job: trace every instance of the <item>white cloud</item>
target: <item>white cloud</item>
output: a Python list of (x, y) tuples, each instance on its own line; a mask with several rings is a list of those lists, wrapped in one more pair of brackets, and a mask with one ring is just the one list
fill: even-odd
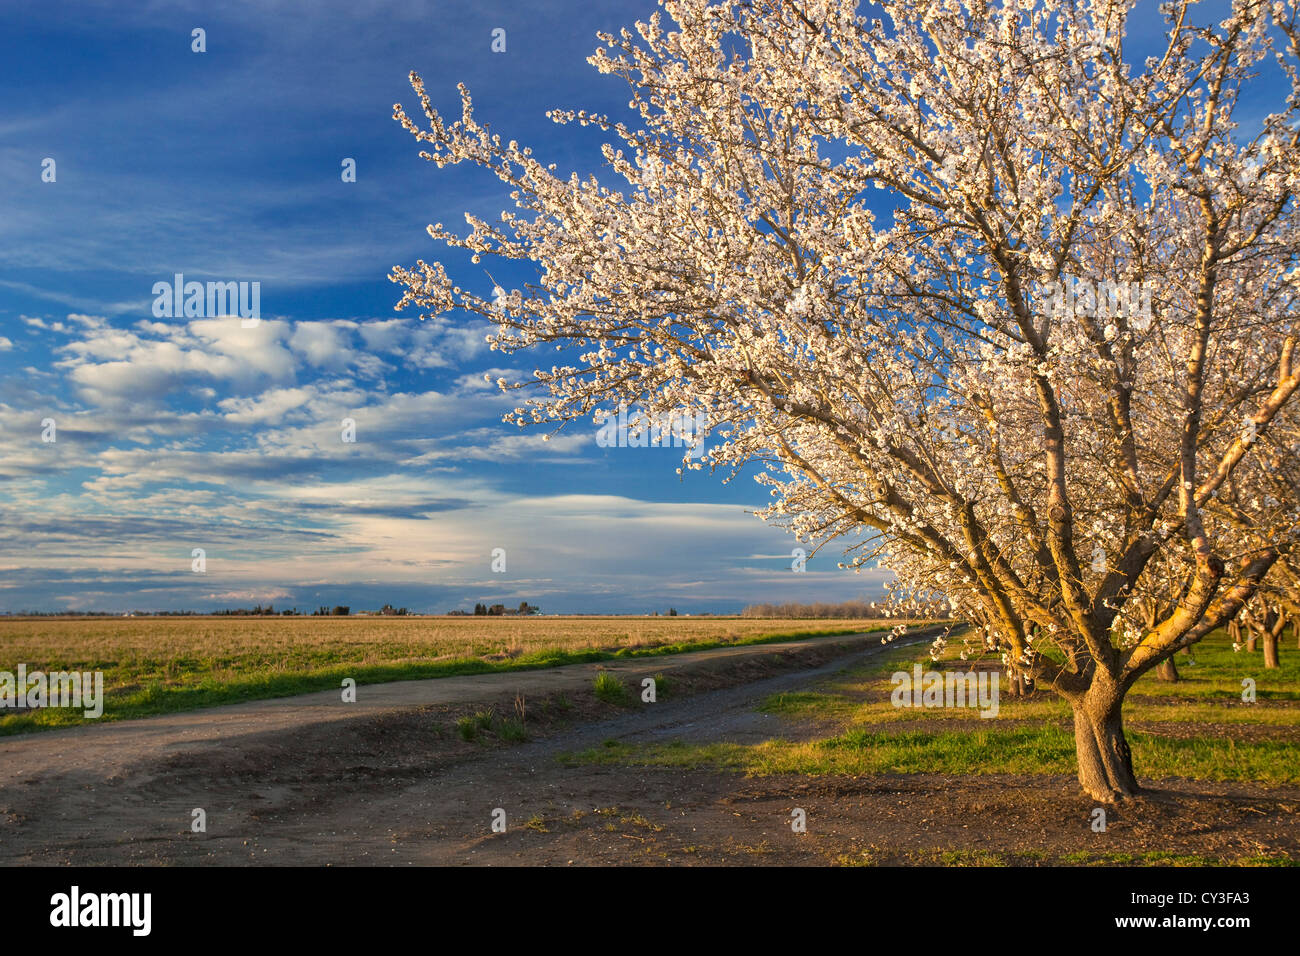
[(282, 421), (289, 412), (301, 408), (317, 394), (313, 387), (274, 388), (254, 397), (234, 397), (221, 400), (218, 405), (224, 413), (227, 421), (246, 424)]
[(254, 327), (245, 329), (237, 317), (195, 320), (186, 324), (139, 323), (135, 329), (119, 329), (88, 317), (76, 317), (80, 330), (56, 323), (50, 329), (79, 335), (56, 350), (67, 357), (57, 365), (66, 369), (84, 400), (101, 405), (141, 404), (160, 401), (170, 393), (181, 389), (192, 391), (215, 379), (243, 388), (254, 387), (259, 381), (284, 382), (292, 379), (296, 367), (292, 354), (281, 344), (288, 332), (287, 322), (264, 320)]
[(306, 321), (297, 323), (289, 340), (291, 348), (305, 357), (312, 366), (336, 369), (346, 368), (352, 356), (349, 329), (355, 327), (356, 323)]
[[(79, 606), (104, 606), (119, 595), (126, 606), (204, 606), (290, 599), (305, 588), (360, 581), (441, 595), (454, 588), (484, 598), (502, 590), (581, 609), (588, 595), (628, 611), (662, 593), (703, 601), (744, 591), (746, 599), (816, 600), (857, 596), (874, 582), (811, 568), (806, 575), (790, 575), (787, 537), (734, 505), (647, 501), (607, 494), (513, 494), (504, 492), (528, 465), (579, 460), (594, 449), (594, 428), (577, 423), (546, 442), (544, 432), (504, 426), (500, 415), (518, 400), (459, 364), (461, 354), (477, 354), (484, 326), (342, 319), (294, 323), (271, 319), (245, 330), (237, 318), (115, 324), (87, 313), (54, 322), (31, 318), (26, 325), (59, 340), (51, 374), (33, 369), (27, 384), (33, 395), (66, 396), (70, 384), (83, 408), (61, 399), (58, 444), (39, 443), (40, 409), (0, 406), (0, 468), (8, 495), (0, 507), (0, 546), (23, 547), (23, 571), (50, 601), (75, 590), (68, 579), (78, 576)], [(380, 347), (408, 368), (412, 352), (456, 369), (433, 388), (389, 392), (386, 382), (365, 378)], [(208, 548), (209, 574), (200, 585), (174, 573), (197, 545)], [(493, 547), (508, 549), (510, 581), (490, 575), (488, 560)], [(356, 419), (357, 443), (341, 442), (342, 418)], [(488, 377), (519, 378), (517, 369), (491, 368)], [(99, 556), (88, 572), (85, 555)]]
[(242, 604), (252, 604), (265, 603), (292, 597), (292, 593), (284, 589), (254, 588), (206, 594), (206, 597), (211, 600), (223, 603)]
[(410, 320), (399, 318), (365, 322), (360, 325), (359, 330), (366, 347), (374, 351), (392, 352), (396, 350), (410, 338)]

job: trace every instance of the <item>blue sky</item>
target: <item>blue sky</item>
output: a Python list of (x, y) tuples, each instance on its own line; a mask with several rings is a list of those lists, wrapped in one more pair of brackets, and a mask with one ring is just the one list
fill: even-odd
[[(462, 223), (465, 211), (490, 219), (512, 202), (492, 176), (469, 168), (438, 170), (418, 157), (417, 143), (390, 118), (395, 101), (420, 115), (406, 75), (417, 70), (439, 109), (457, 116), (457, 82), (469, 84), (478, 117), (565, 171), (602, 174), (598, 131), (550, 124), (547, 108), (624, 111), (627, 91), (586, 64), (598, 29), (615, 31), (653, 12), (650, 0), (446, 3), (230, 3), (216, 13), (197, 3), (53, 3), (6, 10), (0, 38), (0, 244), (0, 609), (209, 609), (272, 602), (277, 606), (375, 608), (387, 602), (429, 612), (525, 599), (550, 612), (734, 611), (753, 601), (835, 601), (880, 595), (884, 573), (840, 571), (833, 548), (791, 571), (792, 539), (748, 514), (768, 497), (746, 474), (728, 484), (703, 472), (678, 478), (672, 449), (598, 448), (593, 424), (548, 441), (500, 421), (510, 401), (482, 377), (528, 373), (536, 362), (486, 351), (483, 324), (455, 315), (422, 324), (412, 311), (394, 312), (401, 290), (387, 279), (392, 266), (440, 259), (463, 285), (492, 289), (484, 269), (434, 243), (423, 230), (429, 222)], [(237, 319), (155, 317), (153, 287), (180, 272), (190, 281), (260, 282), (262, 322), (246, 330)], [(1159, 38), (1156, 4), (1140, 5), (1132, 57)], [(500, 281), (519, 283), (525, 273), (490, 263)], [(356, 443), (341, 441), (341, 419), (356, 420)], [(492, 549), (506, 549), (506, 572), (491, 571)], [(356, 160), (356, 183), (341, 181), (343, 159)], [(506, 52), (490, 51), (495, 28), (506, 30)], [(193, 29), (205, 30), (206, 53), (191, 51)], [(205, 550), (206, 571), (192, 571), (193, 548)], [(55, 182), (41, 180), (44, 159), (54, 159)], [(55, 442), (43, 441), (43, 420), (55, 420)]]
[[(401, 289), (386, 278), (393, 265), (441, 259), (462, 282), (492, 287), (481, 268), (435, 245), (423, 231), (428, 222), (462, 223), (465, 210), (490, 218), (511, 202), (497, 180), (471, 169), (437, 170), (417, 157), (417, 144), (391, 118), (393, 102), (419, 113), (406, 74), (418, 71), (439, 108), (456, 113), (458, 81), (470, 85), (478, 115), (566, 169), (600, 173), (599, 133), (546, 121), (548, 107), (619, 110), (627, 93), (586, 64), (598, 29), (617, 29), (649, 14), (649, 2), (230, 4), (217, 13), (184, 4), (57, 4), (7, 10), (0, 40), (0, 243), (0, 609), (208, 609), (264, 602), (309, 609), (323, 603), (373, 609), (387, 602), (427, 611), (527, 600), (553, 612), (735, 611), (751, 601), (839, 600), (879, 594), (882, 573), (845, 573), (828, 552), (791, 571), (792, 539), (749, 514), (767, 495), (745, 475), (728, 485), (704, 472), (676, 476), (671, 449), (599, 448), (594, 425), (552, 439), (500, 422), (509, 401), (482, 377), (532, 369), (529, 358), (486, 351), (483, 326), (460, 315), (422, 324), (412, 311), (394, 312)], [(260, 282), (262, 321), (248, 330), (236, 319), (155, 317), (153, 285), (178, 273), (188, 280)], [(342, 442), (340, 421), (356, 420), (356, 443)], [(506, 30), (506, 53), (490, 52), (495, 28)], [(206, 53), (190, 50), (195, 27), (206, 30)], [(340, 179), (344, 157), (356, 161), (356, 183)], [(490, 570), (493, 548), (506, 551), (505, 573)], [(206, 572), (193, 572), (193, 548), (205, 550)], [(54, 159), (54, 183), (41, 180), (44, 159)], [(42, 441), (46, 418), (55, 420), (54, 442)]]

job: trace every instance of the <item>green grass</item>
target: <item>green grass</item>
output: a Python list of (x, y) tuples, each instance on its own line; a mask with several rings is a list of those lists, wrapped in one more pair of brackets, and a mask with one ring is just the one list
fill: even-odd
[(838, 694), (819, 692), (785, 692), (769, 696), (762, 703), (758, 709), (764, 713), (787, 717), (811, 717), (823, 719), (847, 716), (854, 712), (854, 703), (849, 697)]
[[(889, 674), (929, 658), (915, 646), (891, 648), (872, 662), (834, 676), (816, 690), (772, 695), (758, 709), (791, 721), (812, 719), (826, 724), (820, 739), (793, 741), (778, 737), (755, 744), (674, 741), (641, 745), (614, 743), (563, 757), (571, 764), (626, 764), (737, 771), (753, 774), (859, 775), (893, 773), (1072, 775), (1076, 769), (1070, 705), (1046, 691), (1024, 700), (1002, 695), (998, 718), (982, 720), (975, 710), (896, 708), (889, 701)], [(1293, 652), (1290, 666), (1265, 673), (1259, 653), (1245, 659), (1220, 633), (1196, 648), (1196, 667), (1179, 667), (1186, 680), (1172, 685), (1148, 676), (1134, 687), (1125, 708), (1126, 734), (1140, 778), (1176, 777), (1282, 785), (1300, 784), (1300, 741), (1295, 734), (1266, 734), (1267, 730), (1300, 728), (1300, 659)], [(1255, 676), (1261, 693), (1258, 704), (1242, 703), (1239, 682), (1242, 675)], [(954, 656), (961, 648), (956, 641), (947, 651)]]
[(498, 717), (494, 709), (488, 708), (457, 718), (455, 725), (460, 738), (467, 742), (481, 741), (485, 735), (504, 742), (516, 743), (526, 741), (528, 736), (524, 721), (517, 717)]
[(476, 722), (472, 716), (466, 715), (458, 718), (456, 722), (457, 730), (462, 740), (467, 742), (471, 742), (476, 739), (478, 732), (478, 727)]
[[(955, 849), (910, 851), (903, 855), (912, 864), (969, 867), (1045, 865), (1207, 867), (1212, 866), (1263, 867), (1292, 867), (1300, 865), (1300, 861), (1285, 855), (1257, 855), (1233, 858), (1210, 857), (1193, 854), (1180, 854), (1167, 851), (1105, 852), (1078, 851), (1055, 857), (1043, 851), (1019, 850), (1002, 852), (982, 850)], [(836, 865), (851, 867), (877, 866), (889, 861), (880, 851), (863, 850), (852, 855), (842, 854), (833, 860)]]
[(609, 703), (622, 706), (630, 702), (630, 696), (627, 688), (623, 681), (614, 674), (607, 671), (601, 671), (593, 681), (593, 691), (597, 699)]
[(1003, 855), (993, 852), (981, 850), (958, 849), (937, 851), (934, 862), (947, 867), (973, 867), (1008, 866), (1007, 862)]
[(1159, 681), (1153, 672), (1148, 672), (1130, 691), (1131, 696), (1153, 695), (1170, 698), (1217, 698), (1241, 701), (1243, 678), (1250, 677), (1256, 681), (1258, 701), (1300, 701), (1300, 652), (1292, 642), (1281, 642), (1279, 649), (1279, 669), (1264, 669), (1262, 651), (1234, 651), (1224, 632), (1220, 631), (1193, 647), (1192, 658), (1181, 652), (1174, 657), (1181, 680), (1172, 684)]
[(1122, 852), (1101, 852), (1079, 851), (1062, 856), (1062, 862), (1078, 865), (1148, 866), (1157, 865), (1176, 867), (1240, 866), (1292, 867), (1300, 865), (1300, 861), (1287, 856), (1274, 856), (1260, 855), (1228, 859), (1191, 854), (1179, 854), (1168, 851)]
[(528, 735), (524, 723), (516, 718), (506, 718), (501, 721), (497, 729), (497, 733), (501, 740), (508, 742), (522, 742), (528, 740)]
[(656, 701), (663, 699), (669, 696), (670, 692), (671, 682), (664, 673), (658, 672), (652, 678), (654, 682)]
[[(688, 769), (725, 769), (755, 774), (856, 775), (890, 773), (1068, 775), (1075, 772), (1074, 736), (1054, 726), (997, 731), (884, 733), (859, 730), (807, 743), (775, 739), (752, 745), (719, 742), (698, 744), (675, 741), (646, 745), (616, 744), (565, 755), (567, 764), (607, 765), (630, 764)], [(1140, 776), (1153, 778), (1178, 777), (1224, 781), (1253, 781), (1270, 785), (1300, 784), (1300, 764), (1294, 742), (1273, 740), (1241, 743), (1219, 738), (1176, 739), (1131, 732), (1127, 735)]]

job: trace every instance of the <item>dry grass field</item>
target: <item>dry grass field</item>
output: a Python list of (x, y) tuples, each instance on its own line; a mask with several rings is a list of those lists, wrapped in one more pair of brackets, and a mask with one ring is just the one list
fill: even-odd
[[(659, 617), (307, 617), (74, 618), (0, 618), (0, 671), (15, 672), (21, 662), (30, 671), (103, 671), (107, 703), (104, 720), (334, 688), (344, 676), (362, 683), (547, 666), (636, 654), (652, 654), (817, 634), (841, 634), (889, 627), (889, 621)], [(45, 708), (28, 712), (0, 711), (0, 734), (81, 722), (80, 711)]]

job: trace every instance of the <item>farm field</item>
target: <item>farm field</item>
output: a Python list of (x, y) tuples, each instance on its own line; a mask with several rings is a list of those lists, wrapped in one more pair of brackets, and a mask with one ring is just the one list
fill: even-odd
[[(0, 671), (16, 672), (20, 663), (29, 670), (104, 672), (105, 721), (336, 688), (345, 677), (360, 684), (542, 667), (803, 636), (842, 634), (889, 629), (895, 622), (852, 620), (649, 617), (269, 617), (215, 617), (169, 618), (13, 618), (0, 620)], [(0, 715), (0, 734), (86, 722), (80, 711), (63, 707)]]
[[(551, 671), (450, 679), (435, 686), (470, 685), (477, 696), (375, 712), (306, 705), (289, 713), (177, 714), (155, 732), (126, 722), (69, 738), (35, 733), (5, 738), (0, 749), (18, 772), (0, 787), (0, 831), (16, 861), (47, 864), (554, 865), (590, 864), (1060, 866), (1294, 866), (1300, 858), (1300, 653), (1266, 674), (1258, 654), (1236, 653), (1219, 633), (1198, 648), (1177, 686), (1143, 681), (1132, 692), (1124, 716), (1142, 792), (1107, 811), (1105, 830), (1093, 829), (1098, 804), (1078, 790), (1066, 711), (1047, 691), (1019, 700), (1003, 694), (996, 719), (979, 719), (972, 710), (895, 708), (890, 701), (891, 675), (928, 661), (929, 636), (917, 633), (887, 647), (869, 636), (804, 644), (795, 658), (778, 645), (729, 648), (659, 660), (627, 657)], [(659, 701), (648, 702), (629, 690), (658, 667)], [(195, 806), (215, 807), (201, 836), (188, 829)], [(501, 806), (511, 822), (503, 833), (488, 830), (488, 811)], [(1243, 675), (1257, 680), (1257, 700), (1240, 700)], [(807, 813), (807, 832), (791, 831), (792, 806)]]

